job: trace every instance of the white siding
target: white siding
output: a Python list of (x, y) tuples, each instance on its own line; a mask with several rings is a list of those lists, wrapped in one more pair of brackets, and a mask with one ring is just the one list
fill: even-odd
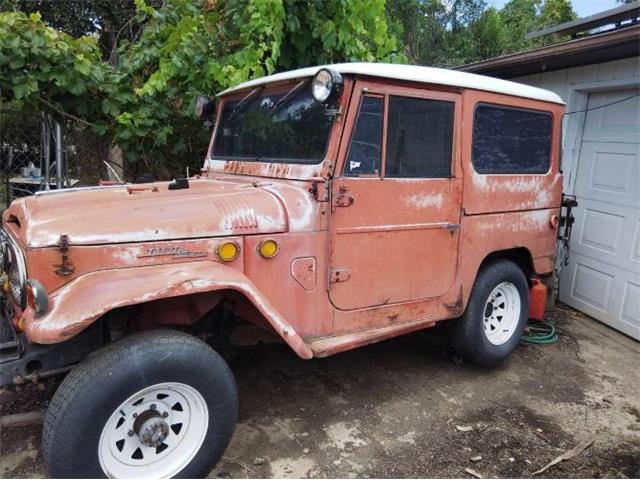
[(554, 71), (514, 78), (512, 80), (518, 82), (550, 90), (557, 94), (568, 104), (570, 100), (570, 95), (571, 89), (581, 84), (636, 78), (640, 77), (640, 58), (630, 58), (597, 64)]

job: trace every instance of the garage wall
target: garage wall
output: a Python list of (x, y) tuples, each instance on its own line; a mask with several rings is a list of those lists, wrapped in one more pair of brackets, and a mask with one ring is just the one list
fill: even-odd
[(640, 91), (640, 58), (631, 58), (610, 62), (520, 77), (513, 80), (551, 90), (559, 94), (566, 102), (568, 112), (595, 108), (621, 100), (625, 101), (611, 106), (566, 116), (563, 126), (563, 169), (565, 173), (565, 192), (576, 195), (579, 202), (571, 245), (571, 263), (561, 271), (559, 299), (640, 341), (640, 98), (627, 99)]
[[(608, 62), (512, 78), (510, 80), (550, 90), (558, 94), (567, 104), (567, 111), (581, 110), (587, 108), (588, 92), (597, 91), (600, 84), (603, 89), (615, 89), (640, 82), (640, 58), (635, 57)], [(565, 173), (565, 192), (574, 182), (573, 174), (575, 169), (573, 159), (579, 155), (581, 129), (585, 120), (585, 114), (574, 114), (567, 117), (563, 127), (563, 169)]]

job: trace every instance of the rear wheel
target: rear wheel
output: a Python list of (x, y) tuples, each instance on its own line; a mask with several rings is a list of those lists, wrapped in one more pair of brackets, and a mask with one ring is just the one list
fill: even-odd
[(476, 363), (490, 365), (499, 363), (508, 357), (519, 342), (526, 325), (529, 307), (527, 280), (522, 270), (513, 262), (506, 260), (498, 260), (483, 266), (478, 274), (465, 312), (461, 318), (451, 321), (450, 326), (451, 341), (457, 353), (467, 360)]
[(236, 385), (228, 366), (216, 352), (195, 337), (175, 331), (152, 331), (126, 337), (89, 357), (67, 376), (56, 393), (47, 412), (43, 435), (43, 451), (49, 474), (53, 477), (166, 478), (175, 477), (205, 477), (223, 454), (233, 433), (238, 407)]

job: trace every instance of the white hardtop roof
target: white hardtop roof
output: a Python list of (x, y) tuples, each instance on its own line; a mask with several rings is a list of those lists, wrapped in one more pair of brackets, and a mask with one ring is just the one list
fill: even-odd
[(330, 68), (342, 74), (364, 75), (368, 76), (427, 83), (473, 89), (562, 104), (565, 102), (556, 94), (550, 91), (514, 82), (494, 78), (486, 76), (439, 68), (398, 64), (374, 63), (345, 63), (311, 67), (279, 73), (248, 81), (223, 91), (220, 95), (273, 82), (314, 76), (320, 68)]

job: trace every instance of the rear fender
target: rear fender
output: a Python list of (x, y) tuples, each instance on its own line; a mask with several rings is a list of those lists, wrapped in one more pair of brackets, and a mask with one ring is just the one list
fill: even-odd
[(47, 344), (57, 343), (69, 339), (85, 329), (104, 314), (116, 308), (185, 295), (226, 290), (237, 291), (246, 297), (257, 309), (271, 326), (300, 357), (307, 359), (312, 357), (312, 351), (294, 329), (256, 288), (254, 284), (241, 272), (221, 264), (209, 262), (186, 263), (133, 268), (104, 270), (92, 272), (75, 279), (49, 296), (49, 309), (45, 314), (35, 318), (33, 310), (28, 307), (17, 322), (32, 342)]

